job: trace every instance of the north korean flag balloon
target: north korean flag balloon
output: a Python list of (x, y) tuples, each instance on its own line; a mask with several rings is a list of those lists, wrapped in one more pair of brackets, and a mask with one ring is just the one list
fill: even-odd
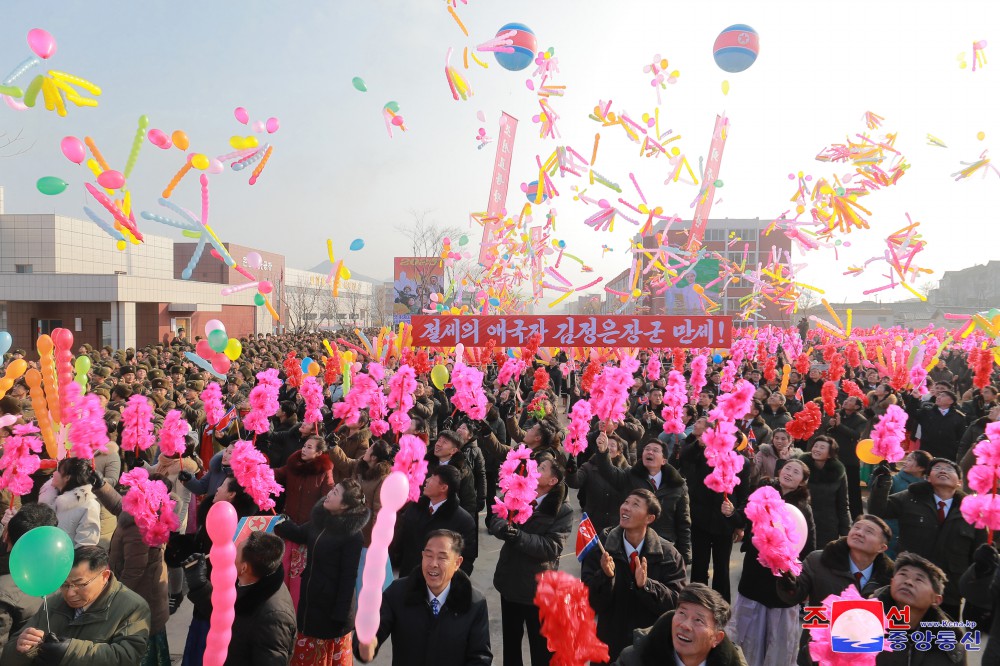
[(713, 51), (716, 64), (723, 70), (730, 73), (736, 73), (744, 71), (754, 64), (759, 52), (759, 37), (755, 30), (749, 26), (742, 24), (735, 24), (722, 31), (715, 41)]

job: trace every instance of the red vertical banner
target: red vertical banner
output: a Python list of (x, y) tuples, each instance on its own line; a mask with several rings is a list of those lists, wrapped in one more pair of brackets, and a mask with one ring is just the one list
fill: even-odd
[[(503, 111), (500, 121), (500, 128), (489, 200), (487, 208), (487, 218), (500, 218), (505, 207), (511, 167), (512, 153), (518, 120)], [(483, 236), (480, 249), (479, 263), (488, 268), (492, 265), (494, 258), (490, 251), (496, 244), (495, 236), (500, 227), (499, 223), (488, 221), (484, 224)]]
[(713, 134), (709, 154), (703, 175), (703, 186), (702, 195), (697, 204), (694, 216), (690, 235), (686, 249), (691, 250), (697, 250), (701, 245), (709, 217), (716, 189), (714, 184), (718, 178), (724, 148), (729, 128), (728, 119), (724, 116), (717, 116)]

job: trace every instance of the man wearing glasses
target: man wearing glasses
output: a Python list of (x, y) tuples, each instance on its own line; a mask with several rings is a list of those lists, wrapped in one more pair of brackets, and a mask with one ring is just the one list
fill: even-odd
[(9, 641), (0, 657), (3, 666), (110, 666), (132, 666), (140, 663), (146, 651), (150, 626), (150, 610), (146, 601), (117, 581), (110, 570), (107, 552), (97, 546), (81, 546), (75, 550), (73, 567), (58, 593), (47, 597), (47, 620), (44, 606), (28, 621), (26, 627)]

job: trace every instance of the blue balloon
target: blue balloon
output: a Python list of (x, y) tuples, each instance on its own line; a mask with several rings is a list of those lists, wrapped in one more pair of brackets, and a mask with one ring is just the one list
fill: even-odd
[(537, 40), (532, 30), (521, 23), (508, 23), (501, 27), (497, 35), (503, 34), (512, 30), (517, 32), (511, 37), (513, 53), (494, 52), (494, 56), (500, 66), (510, 71), (520, 71), (530, 66), (534, 60), (537, 47)]
[(349, 247), (350, 251), (358, 251), (364, 248), (365, 244), (363, 239), (358, 238), (352, 241)]
[(303, 373), (308, 373), (309, 367), (313, 361), (310, 357), (305, 357), (301, 364), (301, 369)]
[(716, 64), (723, 70), (730, 73), (737, 73), (748, 69), (756, 60), (759, 50), (759, 37), (755, 30), (748, 25), (738, 24), (728, 27), (719, 34), (713, 47), (713, 53)]
[(723, 359), (722, 355), (718, 354), (715, 354), (712, 359), (714, 364), (718, 364), (722, 363)]
[(12, 344), (12, 337), (9, 332), (5, 331), (0, 331), (0, 357), (4, 354), (11, 348)]

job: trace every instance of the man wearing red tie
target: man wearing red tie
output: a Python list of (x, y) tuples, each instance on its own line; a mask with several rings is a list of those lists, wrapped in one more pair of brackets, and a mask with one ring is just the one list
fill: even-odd
[(632, 644), (634, 630), (652, 625), (658, 617), (676, 607), (678, 595), (687, 582), (684, 562), (679, 552), (651, 528), (662, 508), (651, 490), (637, 488), (630, 492), (621, 506), (619, 526), (604, 531), (601, 549), (592, 549), (583, 562), (581, 578), (588, 585), (590, 602), (598, 616), (597, 636), (608, 645), (610, 660), (614, 661), (624, 648)]
[(985, 530), (973, 528), (964, 518), (960, 508), (965, 495), (961, 490), (961, 470), (955, 462), (944, 458), (931, 459), (927, 481), (914, 482), (904, 491), (889, 496), (891, 477), (887, 466), (881, 464), (874, 470), (869, 482), (872, 488), (868, 511), (885, 519), (895, 518), (899, 520), (900, 527), (897, 551), (901, 553), (907, 551), (922, 556), (945, 571), (948, 579), (940, 608), (952, 618), (958, 619), (961, 600), (958, 582), (971, 563), (974, 551), (986, 538)]

